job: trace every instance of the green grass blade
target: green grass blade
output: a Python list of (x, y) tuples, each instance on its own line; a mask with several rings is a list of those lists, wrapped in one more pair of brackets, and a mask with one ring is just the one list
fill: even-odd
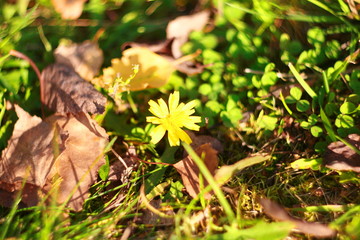
[(290, 62), (288, 66), (296, 79), (304, 89), (312, 98), (317, 97), (317, 95), (312, 89), (300, 75), (293, 65)]
[(191, 147), (191, 146), (185, 143), (182, 143), (182, 144), (184, 148), (188, 153), (197, 165), (200, 171), (206, 179), (213, 190), (215, 194), (223, 208), (227, 216), (230, 223), (233, 223), (235, 219), (235, 215), (229, 203), (226, 199), (222, 191), (218, 185), (214, 178), (204, 163), (201, 159)]
[(333, 142), (336, 141), (336, 137), (337, 138), (335, 133), (333, 129), (332, 128), (331, 124), (323, 109), (322, 108), (321, 106), (320, 111), (320, 116), (322, 120), (324, 126), (326, 130), (329, 135), (330, 138)]

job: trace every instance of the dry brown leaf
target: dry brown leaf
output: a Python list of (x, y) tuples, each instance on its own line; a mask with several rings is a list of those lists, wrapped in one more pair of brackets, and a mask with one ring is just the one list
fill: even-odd
[(44, 104), (50, 109), (56, 112), (63, 113), (73, 113), (75, 114), (80, 112), (101, 113), (105, 110), (106, 98), (100, 93), (88, 82), (83, 79), (69, 66), (62, 64), (53, 64), (43, 69), (41, 76), (43, 80), (44, 98)]
[(203, 29), (209, 21), (210, 15), (210, 11), (206, 10), (190, 15), (177, 17), (177, 18), (169, 22), (167, 26), (166, 31), (167, 39), (174, 39), (172, 46), (172, 54), (174, 58), (178, 58), (182, 56), (182, 53), (180, 49), (183, 44), (187, 42), (189, 35), (192, 31), (198, 31)]
[[(53, 147), (55, 138), (58, 137), (55, 134), (53, 125), (47, 122), (43, 122), (39, 117), (30, 115), (17, 105), (15, 105), (15, 110), (19, 118), (14, 127), (12, 138), (8, 142), (8, 146), (2, 153), (0, 168), (0, 181), (3, 183), (8, 183), (9, 187), (5, 190), (12, 191), (19, 190), (25, 178), (28, 183), (43, 187), (46, 181), (46, 177), (55, 161)], [(65, 148), (60, 143), (58, 151), (61, 151)]]
[(319, 223), (309, 222), (296, 218), (290, 215), (285, 209), (285, 208), (275, 202), (265, 198), (259, 199), (259, 201), (263, 208), (265, 213), (272, 218), (279, 221), (286, 221), (294, 223), (296, 229), (305, 234), (308, 234), (320, 238), (328, 238), (336, 236), (336, 231), (328, 227), (327, 225)]
[[(165, 85), (168, 81), (170, 76), (175, 70), (174, 65), (165, 58), (153, 52), (146, 48), (140, 47), (134, 47), (124, 51), (121, 59), (112, 59), (112, 66), (108, 68), (104, 69), (103, 77), (92, 80), (94, 84), (104, 88), (108, 88), (114, 86), (116, 78), (120, 78), (124, 83), (129, 79), (131, 79), (129, 83), (121, 86), (115, 90), (118, 92), (143, 90), (149, 88), (157, 88)], [(138, 71), (134, 76), (134, 65), (139, 67)]]
[(59, 187), (57, 199), (58, 203), (63, 203), (71, 196), (68, 206), (77, 211), (82, 210), (82, 205), (89, 193), (88, 191), (90, 186), (94, 183), (97, 177), (97, 171), (105, 162), (103, 158), (103, 151), (108, 142), (106, 131), (86, 114), (83, 113), (76, 117), (71, 116), (70, 118), (56, 115), (48, 119), (50, 121), (54, 121), (61, 126), (63, 130), (68, 132), (69, 136), (65, 143), (65, 149), (57, 159), (55, 164), (56, 170), (52, 172), (51, 177), (55, 177), (59, 176), (62, 180)]
[[(70, 198), (68, 206), (76, 210), (81, 210), (82, 205), (88, 194), (88, 190), (90, 186), (96, 179), (98, 168), (104, 163), (103, 156), (103, 150), (108, 141), (106, 131), (87, 115), (83, 113), (76, 116), (63, 116), (59, 114), (51, 116), (44, 121), (35, 116), (31, 116), (21, 108), (15, 105), (15, 109), (19, 118), (14, 127), (13, 135), (9, 141), (8, 146), (2, 153), (2, 157), (0, 160), (0, 188), (8, 193), (0, 192), (1, 196), (8, 195), (13, 199), (18, 191), (22, 190), (22, 202), (27, 206), (35, 206), (48, 192), (54, 192), (52, 188), (56, 179), (60, 182), (56, 196), (52, 195), (59, 203), (63, 203)], [(0, 201), (0, 204), (9, 205), (9, 201)]]
[(56, 11), (61, 14), (62, 19), (74, 20), (75, 19), (79, 18), (81, 15), (83, 10), (83, 6), (86, 1), (87, 0), (51, 0), (52, 3)]
[(208, 135), (196, 135), (191, 131), (186, 130), (186, 132), (190, 137), (192, 141), (191, 146), (194, 150), (195, 149), (201, 146), (201, 145), (209, 143), (213, 149), (214, 148), (218, 153), (221, 153), (223, 151), (223, 147), (220, 141), (217, 139)]
[(55, 49), (54, 53), (57, 63), (64, 64), (70, 66), (83, 78), (88, 81), (91, 81), (95, 76), (99, 74), (100, 68), (103, 63), (104, 58), (103, 53), (96, 42), (88, 40), (81, 43), (63, 42)]
[[(55, 162), (54, 152), (61, 152), (64, 148), (63, 141), (67, 136), (54, 124), (42, 121), (39, 117), (31, 116), (20, 107), (15, 104), (15, 110), (19, 118), (14, 127), (12, 138), (8, 142), (8, 147), (2, 152), (2, 156), (0, 162), (0, 188), (1, 188), (11, 193), (15, 193), (21, 189), (24, 181), (26, 182), (25, 189), (37, 187), (42, 188), (46, 183), (48, 175)], [(26, 196), (22, 199), (25, 204), (32, 205), (31, 203), (37, 202), (37, 200)], [(24, 190), (23, 195), (29, 192)], [(37, 190), (31, 191), (37, 194)]]
[[(324, 155), (324, 163), (326, 167), (336, 170), (345, 171), (351, 171), (360, 172), (360, 155), (358, 154), (352, 149), (340, 141), (336, 141), (338, 142), (333, 142), (328, 146), (327, 150)], [(357, 134), (350, 134), (345, 140), (351, 144), (355, 147), (360, 150), (360, 136)]]
[[(191, 197), (195, 198), (200, 191), (199, 175), (200, 173), (199, 169), (195, 162), (194, 162), (190, 156), (187, 157), (173, 165), (182, 177), (183, 183), (187, 191)], [(195, 149), (198, 156), (203, 157), (203, 161), (209, 170), (213, 175), (218, 165), (217, 151), (211, 147), (209, 143), (202, 145)], [(207, 199), (211, 199), (211, 195), (212, 194), (208, 193), (203, 196)], [(207, 181), (203, 177), (204, 183), (204, 188), (208, 185)]]

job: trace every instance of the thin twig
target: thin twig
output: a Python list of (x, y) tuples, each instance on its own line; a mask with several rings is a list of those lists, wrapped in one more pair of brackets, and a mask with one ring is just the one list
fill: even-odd
[(44, 82), (41, 76), (41, 74), (37, 66), (36, 65), (29, 57), (22, 53), (12, 49), (13, 50), (10, 50), (9, 54), (15, 57), (17, 57), (27, 61), (31, 66), (35, 72), (39, 80), (40, 84), (40, 93), (41, 105), (42, 117), (44, 117), (44, 110), (43, 106), (44, 100)]
[(132, 155), (129, 156), (133, 158), (134, 158), (139, 161), (147, 164), (153, 164), (160, 165), (173, 166), (173, 164), (162, 162), (153, 162), (145, 161), (141, 159), (136, 156)]

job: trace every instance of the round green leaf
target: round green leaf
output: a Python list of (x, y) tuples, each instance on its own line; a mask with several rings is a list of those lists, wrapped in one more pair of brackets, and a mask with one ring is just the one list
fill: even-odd
[(308, 110), (310, 106), (310, 103), (306, 100), (301, 100), (297, 102), (296, 105), (296, 109), (300, 112), (304, 112)]
[(223, 106), (216, 101), (208, 101), (205, 106), (204, 109), (204, 114), (207, 116), (213, 116), (217, 115), (220, 112), (223, 107)]
[(325, 36), (322, 30), (318, 27), (311, 28), (313, 29), (308, 30), (307, 37), (308, 42), (313, 45), (320, 44), (324, 42), (325, 40)]
[(311, 126), (311, 124), (310, 123), (306, 121), (302, 121), (300, 124), (301, 127), (305, 129), (309, 129)]
[(338, 106), (335, 104), (333, 103), (329, 103), (325, 105), (325, 112), (327, 116), (331, 116), (335, 114), (338, 110)]
[(326, 42), (325, 50), (325, 54), (328, 58), (333, 59), (334, 59), (338, 58), (340, 51), (341, 47), (339, 42), (335, 40), (331, 40), (333, 41)]
[(323, 134), (323, 129), (321, 127), (317, 126), (312, 126), (310, 130), (312, 135), (315, 137), (317, 137), (321, 136), (322, 132)]
[(270, 116), (266, 115), (264, 115), (258, 122), (259, 126), (265, 129), (272, 131), (277, 127), (277, 118), (275, 117)]
[(236, 87), (239, 87), (240, 88), (248, 86), (250, 83), (250, 82), (246, 77), (242, 76), (236, 76), (238, 77), (234, 77), (232, 80), (232, 84)]
[(340, 110), (341, 113), (345, 114), (349, 114), (353, 113), (356, 109), (356, 108), (355, 104), (354, 104), (350, 102), (345, 102), (345, 103), (341, 105)]
[(318, 120), (318, 116), (315, 114), (311, 114), (308, 118), (308, 122), (312, 125), (316, 124)]
[[(261, 81), (263, 86), (272, 86), (277, 82), (278, 78), (276, 73), (274, 72), (267, 72), (262, 76)], [(271, 69), (271, 65), (272, 64), (268, 65)]]
[(288, 96), (285, 98), (285, 102), (288, 104), (292, 104), (297, 102), (297, 101), (294, 97), (290, 96)]
[(301, 89), (297, 87), (292, 88), (290, 90), (290, 94), (294, 99), (299, 100), (301, 99), (302, 93)]
[(354, 126), (354, 120), (351, 116), (347, 115), (340, 114), (335, 121), (335, 125), (339, 128), (341, 127), (346, 128), (350, 128)]
[(199, 89), (199, 93), (201, 93), (201, 94), (206, 96), (207, 95), (210, 93), (211, 93), (212, 89), (210, 85), (211, 84), (203, 84), (201, 85), (200, 85)]

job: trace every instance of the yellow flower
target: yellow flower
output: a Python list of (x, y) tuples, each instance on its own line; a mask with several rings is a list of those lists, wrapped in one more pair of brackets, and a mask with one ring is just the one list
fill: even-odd
[(150, 134), (151, 138), (152, 138), (151, 142), (156, 144), (162, 139), (168, 130), (168, 139), (171, 146), (176, 146), (180, 145), (180, 140), (181, 140), (189, 144), (193, 141), (184, 130), (180, 129), (184, 127), (190, 130), (198, 131), (200, 127), (196, 123), (201, 122), (201, 117), (197, 116), (189, 116), (195, 112), (194, 108), (197, 103), (193, 100), (186, 104), (182, 103), (179, 104), (180, 96), (178, 91), (176, 91), (172, 94), (170, 94), (167, 107), (166, 102), (162, 99), (158, 99), (158, 103), (152, 100), (148, 101), (150, 106), (149, 110), (154, 116), (146, 118), (147, 122), (150, 122), (154, 124), (159, 124)]

